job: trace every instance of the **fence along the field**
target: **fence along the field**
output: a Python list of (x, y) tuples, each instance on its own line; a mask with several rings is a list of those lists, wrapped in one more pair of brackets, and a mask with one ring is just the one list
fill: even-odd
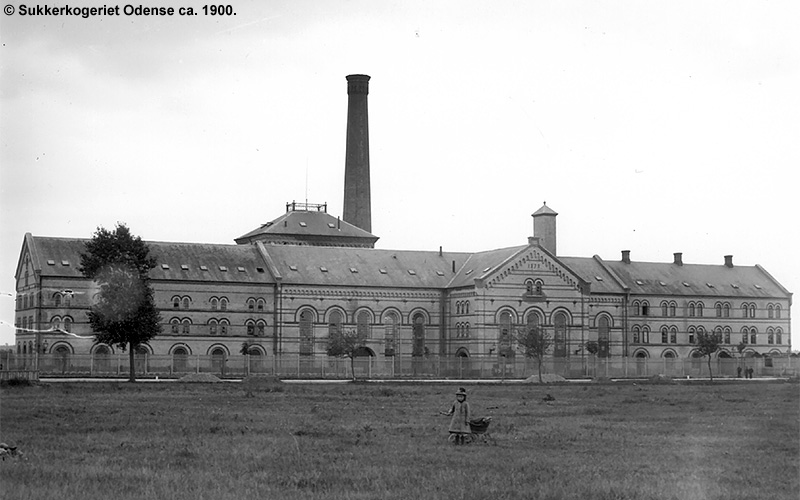
[[(538, 375), (537, 361), (523, 358), (473, 357), (359, 357), (351, 364), (350, 359), (293, 355), (274, 357), (238, 355), (224, 357), (203, 355), (174, 356), (170, 355), (137, 355), (135, 361), (136, 376), (178, 377), (191, 373), (207, 373), (234, 378), (252, 375), (271, 375), (289, 378), (352, 378), (354, 370), (357, 378), (448, 378), (471, 379), (522, 379)], [(708, 367), (706, 358), (677, 359), (673, 358), (586, 358), (546, 359), (542, 365), (542, 374), (553, 374), (568, 378), (644, 378), (662, 375), (674, 378), (708, 378)], [(43, 354), (22, 356), (3, 352), (0, 362), (3, 372), (38, 369), (41, 376), (87, 376), (106, 377), (127, 376), (129, 369), (129, 359), (126, 353), (107, 355), (69, 355)], [(726, 378), (737, 377), (742, 367), (741, 377), (745, 376), (746, 368), (753, 368), (755, 376), (770, 376), (783, 377), (800, 376), (800, 357), (760, 358), (751, 357), (739, 359), (713, 359), (711, 365), (714, 377)]]

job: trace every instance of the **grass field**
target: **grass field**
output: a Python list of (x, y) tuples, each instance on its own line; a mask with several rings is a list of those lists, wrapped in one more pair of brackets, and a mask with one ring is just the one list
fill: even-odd
[[(317, 499), (420, 498), (563, 499), (797, 499), (800, 491), (800, 384), (741, 381), (734, 383), (660, 385), (621, 383), (574, 385), (466, 385), (474, 413), (495, 418), (490, 428), (497, 443), (454, 447), (446, 442), (448, 418), (436, 414), (450, 406), (456, 386), (444, 384), (373, 384), (298, 385), (275, 382), (199, 384), (167, 383), (64, 383), (0, 389), (0, 441), (18, 445), (26, 456), (0, 462), (0, 496), (4, 499)], [(548, 403), (542, 399), (548, 392), (556, 399)]]

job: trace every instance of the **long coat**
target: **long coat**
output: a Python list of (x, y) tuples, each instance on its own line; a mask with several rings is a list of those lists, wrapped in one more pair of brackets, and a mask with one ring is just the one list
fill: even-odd
[(471, 431), (469, 424), (471, 417), (470, 407), (468, 402), (466, 400), (462, 402), (456, 400), (448, 412), (448, 414), (452, 415), (449, 428), (449, 432), (454, 433), (470, 433)]

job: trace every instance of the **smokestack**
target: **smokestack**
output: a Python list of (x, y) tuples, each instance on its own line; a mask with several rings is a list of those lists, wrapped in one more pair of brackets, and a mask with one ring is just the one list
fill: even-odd
[(674, 264), (681, 266), (683, 265), (682, 258), (682, 253), (678, 252), (674, 253)]
[(725, 266), (729, 268), (733, 268), (733, 256), (731, 255), (725, 255), (724, 258), (725, 262)]
[(370, 76), (364, 75), (350, 75), (346, 77), (348, 84), (348, 106), (345, 171), (343, 219), (347, 222), (366, 231), (371, 232), (370, 170), (369, 157), (368, 111), (367, 102)]
[(630, 250), (623, 250), (621, 251), (622, 257), (622, 262), (628, 264), (630, 264), (631, 260), (630, 259)]

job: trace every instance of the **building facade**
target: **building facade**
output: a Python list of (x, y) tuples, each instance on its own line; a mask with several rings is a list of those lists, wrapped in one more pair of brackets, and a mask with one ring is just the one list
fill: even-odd
[[(619, 260), (608, 261), (598, 257), (558, 257), (548, 249), (556, 249), (555, 212), (544, 206), (534, 217), (536, 234), (524, 245), (472, 253), (387, 250), (343, 242), (336, 221), (318, 206), (290, 204), (285, 215), (264, 226), (274, 230), (253, 236), (253, 232), (238, 245), (150, 242), (151, 253), (159, 263), (150, 273), (156, 302), (163, 318), (163, 333), (142, 349), (152, 354), (229, 356), (243, 352), (267, 358), (286, 355), (325, 356), (329, 334), (342, 329), (357, 331), (365, 341), (363, 355), (390, 357), (512, 357), (519, 354), (514, 336), (532, 326), (543, 329), (554, 342), (549, 356), (566, 359), (587, 357), (688, 358), (696, 355), (695, 340), (699, 332), (717, 332), (723, 340), (719, 357), (736, 357), (738, 344), (745, 343), (745, 355), (782, 355), (790, 350), (790, 315), (792, 295), (761, 266), (736, 266), (729, 255), (718, 265), (684, 264), (680, 253), (667, 263), (635, 262), (625, 250)], [(114, 347), (95, 344), (86, 317), (97, 287), (77, 270), (86, 240), (25, 235), (17, 270), (16, 353), (114, 353)], [(360, 232), (353, 231), (355, 241), (371, 241)], [(293, 234), (299, 231), (306, 235), (302, 243)], [(597, 346), (596, 354), (586, 350), (591, 343)]]
[[(370, 76), (350, 75), (348, 79), (348, 118), (343, 219), (328, 214), (326, 205), (287, 203), (285, 214), (235, 239), (233, 245), (149, 242), (150, 248), (159, 265), (149, 273), (163, 321), (163, 332), (142, 349), (149, 353), (182, 357), (193, 355), (227, 356), (242, 353), (274, 360), (286, 356), (325, 357), (327, 340), (334, 331), (353, 330), (364, 340), (363, 355), (395, 358), (509, 358), (517, 355), (516, 334), (536, 326), (554, 340), (550, 356), (567, 360), (586, 356), (678, 359), (696, 356), (695, 339), (700, 332), (717, 332), (724, 341), (719, 357), (733, 357), (740, 342), (748, 355), (778, 355), (790, 351), (790, 311), (793, 295), (760, 266), (735, 266), (729, 255), (718, 265), (684, 264), (679, 253), (668, 263), (635, 262), (625, 250), (618, 261), (599, 258), (557, 256), (556, 212), (545, 204), (533, 214), (534, 235), (519, 246), (472, 253), (375, 249), (378, 237), (372, 234), (367, 104)], [(98, 287), (82, 276), (78, 268), (86, 240), (25, 235), (16, 271), (16, 352), (21, 355), (34, 353), (77, 354), (112, 354), (114, 347), (95, 343), (86, 317)]]

